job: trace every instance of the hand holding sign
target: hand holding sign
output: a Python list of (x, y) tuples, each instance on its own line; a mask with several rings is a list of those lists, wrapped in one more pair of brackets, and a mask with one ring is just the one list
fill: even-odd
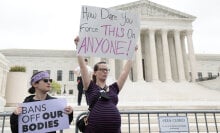
[[(31, 132), (33, 133), (46, 132), (59, 130), (69, 128), (69, 124), (68, 113), (71, 113), (72, 109), (70, 106), (67, 106), (66, 108), (66, 101), (67, 100), (59, 98), (61, 99), (44, 100), (44, 101), (33, 102), (23, 103), (22, 106), (22, 111), (20, 115), (19, 116), (19, 133)], [(67, 114), (64, 113), (66, 112)]]
[(13, 113), (17, 115), (21, 114), (22, 110), (22, 108), (20, 104), (16, 107), (16, 108)]
[[(107, 58), (130, 59), (132, 58), (137, 40), (139, 37), (139, 15), (130, 13), (128, 12), (115, 10), (111, 9), (101, 8), (86, 6), (82, 6), (81, 16), (81, 20), (79, 36), (80, 40), (79, 41), (79, 45), (77, 45), (77, 54), (84, 56), (95, 56)], [(78, 41), (78, 39), (74, 42)]]
[(70, 114), (73, 112), (73, 108), (70, 106), (68, 106), (64, 108), (64, 109), (65, 112), (63, 113)]
[(77, 36), (74, 40), (76, 47), (78, 44), (79, 40), (79, 36)]

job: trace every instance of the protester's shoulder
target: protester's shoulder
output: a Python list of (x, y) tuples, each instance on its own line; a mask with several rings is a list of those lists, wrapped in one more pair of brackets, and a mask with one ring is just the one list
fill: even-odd
[(119, 93), (119, 87), (117, 83), (118, 82), (115, 82), (110, 85), (109, 86), (109, 87), (111, 90), (117, 92), (115, 93)]
[(91, 80), (87, 90), (85, 91), (87, 92), (89, 92), (95, 89), (93, 88), (96, 88), (98, 86), (95, 84), (96, 83)]
[(117, 82), (114, 82), (110, 85), (109, 86), (113, 87), (118, 88), (118, 86)]
[(25, 96), (24, 102), (29, 102), (33, 100), (33, 97), (36, 95), (30, 95), (26, 97)]

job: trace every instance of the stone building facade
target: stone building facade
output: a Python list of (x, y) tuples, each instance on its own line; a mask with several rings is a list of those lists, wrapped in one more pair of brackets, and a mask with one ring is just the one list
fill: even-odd
[(64, 88), (67, 93), (71, 90), (76, 90), (75, 87), (76, 83), (75, 78), (73, 72), (74, 68), (76, 68), (78, 64), (75, 56), (74, 51), (56, 50), (44, 50), (16, 49), (12, 49), (10, 50), (3, 50), (1, 51), (6, 57), (9, 61), (9, 66), (15, 66), (17, 65), (26, 67), (26, 72), (29, 80), (33, 74), (34, 73), (38, 71), (48, 71), (50, 74), (51, 78), (55, 80), (59, 83), (61, 84), (62, 93), (63, 91), (64, 93)]
[(0, 53), (0, 112), (3, 111), (3, 107), (4, 107), (6, 103), (5, 98), (6, 80), (7, 78), (7, 73), (9, 70), (9, 62), (5, 57), (5, 56)]
[[(141, 23), (140, 27), (141, 31), (140, 35), (139, 48), (141, 48), (138, 54), (138, 58), (143, 60), (136, 60), (137, 65), (136, 70), (139, 75), (134, 76), (138, 79), (143, 79), (148, 82), (157, 81), (163, 81), (161, 82), (170, 81), (175, 81), (179, 82), (184, 81), (188, 81), (190, 80), (195, 81), (196, 77), (195, 60), (192, 37), (193, 30), (192, 27), (192, 23), (197, 17), (177, 11), (163, 6), (152, 2), (147, 0), (141, 0), (139, 1), (118, 6), (114, 9), (135, 11), (139, 13), (141, 19)], [(188, 50), (188, 59), (186, 55), (187, 52)]]
[[(76, 51), (70, 50), (46, 50), (26, 49), (9, 49), (5, 50), (0, 50), (0, 51), (3, 55), (1, 56), (4, 57), (2, 61), (4, 61), (8, 64), (4, 66), (4, 74), (3, 74), (6, 78), (6, 73), (8, 72), (9, 67), (17, 65), (25, 66), (28, 76), (29, 80), (33, 73), (37, 71), (46, 70), (50, 72), (51, 78), (55, 80), (62, 85), (62, 92), (64, 92), (64, 88), (65, 88), (67, 93), (72, 89), (75, 94), (76, 88), (76, 77), (73, 72), (73, 71), (78, 65), (76, 57)], [(199, 79), (199, 73), (202, 73), (202, 77), (204, 78), (210, 76), (207, 74), (211, 73), (213, 77), (214, 76), (217, 76), (220, 71), (220, 55), (216, 54), (217, 55), (199, 54), (195, 56), (196, 58), (196, 68), (197, 72), (196, 75), (196, 79)], [(117, 66), (114, 68), (111, 67), (110, 76), (111, 74), (111, 80), (117, 79), (116, 75), (117, 71), (115, 68), (119, 68)], [(89, 60), (89, 66), (93, 66), (95, 61), (100, 60), (99, 58), (91, 58), (87, 57)], [(116, 60), (115, 61), (117, 65), (120, 66), (120, 61)], [(132, 74), (130, 74), (130, 80), (136, 82), (134, 81), (136, 80), (132, 79)], [(111, 63), (111, 59), (110, 62), (108, 59), (108, 63)], [(7, 79), (5, 78), (4, 78), (5, 81)], [(150, 81), (145, 81), (148, 82)], [(180, 81), (175, 81), (178, 82)]]
[[(138, 44), (139, 49), (135, 56), (133, 66), (128, 80), (135, 82), (142, 81), (141, 83), (165, 83), (174, 82), (178, 83), (187, 82), (195, 82), (198, 77), (198, 72), (202, 72), (204, 76), (206, 72), (219, 73), (219, 55), (211, 56), (201, 55), (195, 56), (194, 52), (192, 36), (193, 32), (192, 24), (196, 17), (152, 2), (147, 0), (142, 0), (118, 6), (112, 8), (120, 10), (128, 10), (137, 12), (140, 17), (140, 36)], [(72, 71), (77, 67), (76, 53), (72, 50), (48, 50), (14, 49), (9, 49), (7, 50), (0, 50), (0, 53), (4, 54), (9, 64), (8, 66), (21, 65), (26, 67), (29, 78), (35, 71), (45, 70), (49, 71), (52, 78), (59, 82), (62, 86), (62, 92), (66, 91), (67, 93), (71, 90), (73, 90), (73, 94), (76, 94), (76, 78)], [(106, 60), (111, 70), (110, 73), (111, 80), (114, 80), (118, 77), (124, 63), (124, 61), (111, 59), (103, 59), (95, 57), (87, 57), (89, 60), (89, 65), (92, 66), (98, 61), (102, 60)], [(5, 76), (8, 69), (4, 69), (4, 74)]]

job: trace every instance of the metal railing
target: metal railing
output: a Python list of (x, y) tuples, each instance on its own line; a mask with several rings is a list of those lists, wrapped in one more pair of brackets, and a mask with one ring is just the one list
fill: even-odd
[[(120, 112), (121, 116), (121, 132), (124, 133), (160, 133), (159, 117), (169, 116), (173, 116), (177, 117), (182, 116), (186, 117), (188, 120), (188, 129), (190, 133), (201, 133), (199, 132), (207, 133), (211, 132), (216, 133), (218, 133), (220, 129), (220, 111), (218, 110), (154, 110), (152, 111), (122, 111)], [(84, 113), (79, 114), (76, 119), (76, 123), (82, 115), (86, 114), (86, 112), (82, 112)], [(76, 124), (75, 127), (75, 133), (79, 132)]]
[[(8, 117), (8, 119), (9, 119), (12, 112), (0, 112), (0, 125), (1, 123), (0, 129), (1, 133), (4, 133), (4, 130), (6, 122), (6, 118)], [(63, 133), (63, 130), (60, 130), (60, 133)]]
[(2, 112), (4, 113), (0, 113), (0, 119), (2, 122), (1, 126), (2, 124), (1, 128), (2, 126), (1, 130), (1, 133), (4, 133), (4, 129), (5, 125), (6, 117), (10, 117), (11, 113), (12, 112), (8, 113), (10, 112)]
[[(160, 132), (159, 121), (159, 117), (169, 116), (173, 116), (182, 117), (182, 116), (187, 117), (189, 130), (190, 133), (207, 133), (211, 132), (214, 133), (218, 133), (220, 129), (220, 110), (155, 110), (151, 111), (120, 111), (121, 117), (121, 129), (122, 133), (158, 133)], [(11, 112), (4, 112), (0, 113), (0, 124), (1, 128), (0, 129), (1, 133), (4, 133), (4, 129), (6, 124), (6, 119), (9, 119)], [(83, 112), (76, 117), (76, 119), (75, 124), (81, 116), (87, 113), (88, 112)], [(79, 132), (76, 124), (75, 127), (75, 133)], [(60, 133), (63, 133), (63, 130), (60, 130)]]

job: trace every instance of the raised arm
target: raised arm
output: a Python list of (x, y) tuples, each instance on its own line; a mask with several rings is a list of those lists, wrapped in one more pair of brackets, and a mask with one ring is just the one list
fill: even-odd
[[(125, 82), (132, 67), (132, 62), (133, 62), (131, 59), (127, 61), (117, 81), (117, 82), (119, 89), (120, 92), (121, 90), (122, 89)], [(136, 45), (135, 49), (135, 53), (136, 52), (138, 48)]]
[(119, 88), (119, 92), (121, 90), (127, 78), (132, 66), (132, 60), (128, 60), (125, 65), (117, 81), (118, 86)]
[[(89, 72), (88, 72), (86, 64), (83, 57), (79, 55), (77, 55), (79, 67), (80, 67), (81, 76), (83, 81), (84, 90), (87, 90), (90, 82), (91, 80)], [(75, 44), (77, 45), (79, 41), (79, 37), (76, 37), (74, 40)]]

